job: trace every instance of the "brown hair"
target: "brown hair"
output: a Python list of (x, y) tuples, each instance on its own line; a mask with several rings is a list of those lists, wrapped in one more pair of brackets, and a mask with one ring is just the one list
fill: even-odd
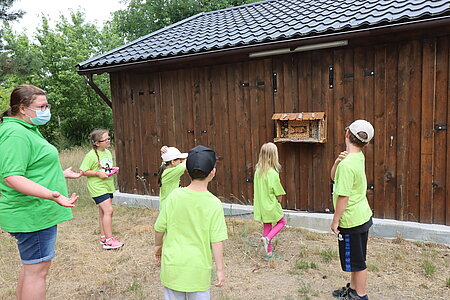
[[(349, 130), (348, 129), (349, 137), (349, 141), (354, 145), (360, 148), (362, 148), (368, 143), (364, 142), (363, 142), (359, 139)], [(367, 133), (361, 131), (357, 133), (359, 137), (363, 139), (367, 139)]]
[(94, 150), (98, 160), (99, 168), (100, 166), (100, 162), (99, 156), (97, 151), (98, 145), (97, 147), (96, 142), (100, 141), (102, 137), (105, 133), (109, 133), (109, 131), (105, 129), (95, 129), (89, 134), (89, 138), (90, 144)]
[(3, 121), (3, 117), (14, 116), (18, 115), (19, 111), (20, 105), (27, 107), (31, 105), (31, 104), (38, 95), (46, 95), (45, 91), (35, 86), (26, 84), (16, 87), (12, 92), (10, 98), (10, 107), (5, 111), (4, 111), (0, 117), (0, 120)]

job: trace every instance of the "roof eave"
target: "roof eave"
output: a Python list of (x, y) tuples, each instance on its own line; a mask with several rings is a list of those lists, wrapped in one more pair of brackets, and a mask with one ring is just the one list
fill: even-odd
[(82, 75), (91, 74), (97, 74), (121, 71), (135, 68), (142, 65), (160, 64), (164, 63), (185, 61), (200, 57), (204, 58), (222, 55), (230, 55), (270, 50), (282, 47), (294, 48), (301, 45), (345, 39), (351, 39), (363, 37), (380, 35), (388, 33), (395, 33), (404, 31), (425, 29), (438, 26), (450, 25), (450, 16), (443, 16), (437, 18), (421, 20), (416, 20), (408, 22), (393, 24), (389, 24), (361, 29), (348, 30), (339, 32), (326, 33), (313, 36), (304, 36), (291, 39), (271, 41), (254, 44), (246, 45), (230, 48), (226, 48), (206, 51), (174, 56), (149, 59), (134, 62), (122, 63), (115, 65), (103, 66), (78, 70), (78, 73)]

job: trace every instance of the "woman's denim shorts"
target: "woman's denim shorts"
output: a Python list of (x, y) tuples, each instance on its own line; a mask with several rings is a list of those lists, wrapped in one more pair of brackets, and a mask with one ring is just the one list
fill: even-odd
[(57, 231), (57, 225), (56, 225), (49, 228), (33, 232), (17, 233), (9, 233), (17, 239), (17, 243), (21, 259), (23, 264), (36, 264), (42, 262), (49, 261), (53, 259), (55, 255), (55, 250)]

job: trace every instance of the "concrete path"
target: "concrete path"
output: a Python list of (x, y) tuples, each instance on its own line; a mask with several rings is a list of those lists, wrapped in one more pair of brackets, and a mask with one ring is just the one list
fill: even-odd
[[(370, 235), (387, 238), (403, 238), (409, 240), (428, 242), (434, 242), (442, 244), (450, 245), (450, 226), (391, 220), (392, 219), (380, 219), (374, 218), (372, 227), (370, 231)], [(285, 214), (287, 219), (287, 225), (292, 227), (301, 228), (322, 233), (331, 233), (329, 228), (332, 218), (332, 214), (320, 213), (313, 213), (285, 210)], [(135, 207), (141, 207), (159, 209), (159, 197), (142, 195), (121, 193), (117, 191), (114, 195), (113, 204)], [(225, 216), (232, 216), (247, 219), (253, 219), (253, 206), (245, 205), (223, 203)]]

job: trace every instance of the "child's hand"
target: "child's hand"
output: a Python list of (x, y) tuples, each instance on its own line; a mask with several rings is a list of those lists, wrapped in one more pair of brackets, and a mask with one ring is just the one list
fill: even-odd
[(106, 179), (108, 178), (108, 174), (106, 172), (102, 171), (98, 171), (96, 174), (98, 178), (99, 177), (101, 179)]
[(335, 163), (339, 163), (348, 155), (348, 151), (344, 151), (340, 153), (335, 162)]
[(222, 287), (224, 284), (226, 276), (225, 275), (225, 271), (223, 270), (217, 270), (216, 272), (217, 280), (215, 284), (216, 287)]
[(154, 259), (157, 264), (160, 265), (161, 263), (162, 246), (155, 246), (154, 249)]
[(331, 224), (330, 228), (333, 233), (338, 234), (339, 234), (339, 232), (338, 228), (339, 222), (334, 222), (334, 220)]
[(60, 205), (66, 207), (72, 207), (76, 206), (74, 204), (77, 200), (79, 196), (75, 193), (72, 194), (70, 198), (68, 198), (62, 195), (57, 191), (53, 191), (50, 200), (52, 200), (59, 204)]
[(160, 150), (161, 154), (163, 154), (167, 152), (168, 151), (168, 147), (164, 145), (164, 147), (163, 145), (161, 149)]

